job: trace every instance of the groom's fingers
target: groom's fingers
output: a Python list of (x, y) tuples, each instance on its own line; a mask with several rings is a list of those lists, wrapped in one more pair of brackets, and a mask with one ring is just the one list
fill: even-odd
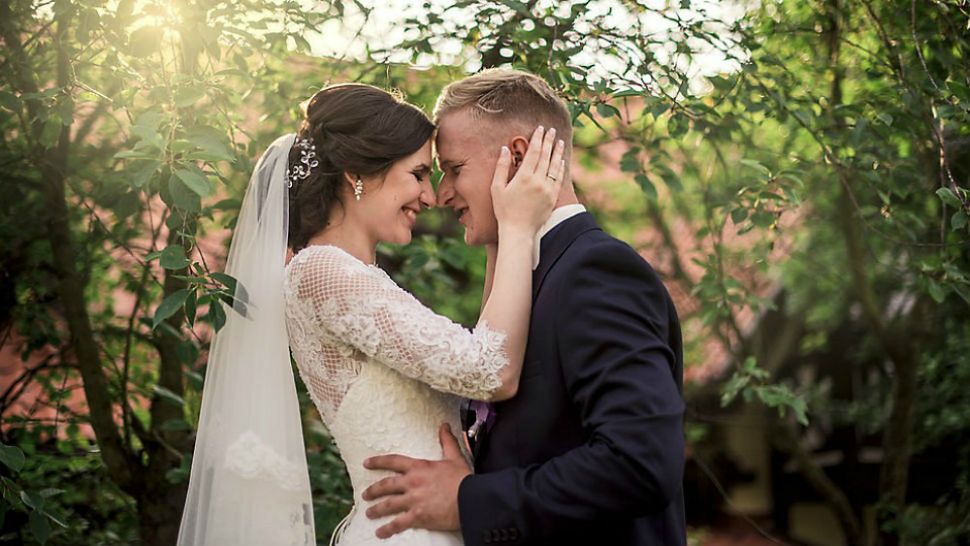
[(402, 476), (392, 476), (382, 479), (374, 483), (362, 492), (363, 499), (368, 501), (391, 495), (399, 495), (407, 492), (407, 486), (404, 481)]
[(407, 512), (396, 518), (389, 523), (377, 529), (376, 534), (378, 538), (385, 539), (415, 526), (415, 517), (413, 512)]
[(420, 461), (403, 455), (395, 454), (388, 454), (386, 455), (380, 455), (368, 458), (364, 461), (363, 466), (368, 469), (375, 470), (388, 470), (400, 473), (405, 473)]
[(449, 424), (445, 423), (439, 427), (439, 440), (442, 450), (444, 459), (459, 460), (463, 460), (464, 458), (456, 438), (453, 435)]
[(409, 505), (404, 495), (396, 495), (390, 497), (386, 500), (372, 506), (366, 510), (366, 516), (370, 519), (375, 519), (400, 513), (405, 512), (409, 509)]

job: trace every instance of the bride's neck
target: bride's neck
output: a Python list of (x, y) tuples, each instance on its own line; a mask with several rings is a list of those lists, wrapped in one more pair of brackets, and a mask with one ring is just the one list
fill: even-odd
[(371, 239), (364, 228), (346, 216), (338, 209), (333, 211), (328, 226), (307, 240), (309, 245), (331, 245), (336, 246), (349, 253), (366, 264), (376, 264), (376, 241)]

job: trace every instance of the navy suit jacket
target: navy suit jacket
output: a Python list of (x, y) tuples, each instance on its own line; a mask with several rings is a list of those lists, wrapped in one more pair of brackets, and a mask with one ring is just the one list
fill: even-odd
[(460, 521), (466, 546), (492, 544), (614, 546), (683, 546), (686, 542), (682, 482), (684, 458), (682, 378), (683, 369), (680, 325), (669, 294), (651, 267), (632, 248), (602, 231), (587, 212), (566, 220), (542, 238), (539, 265), (533, 276), (533, 308), (523, 371), (517, 396), (496, 405), (497, 417), (491, 429), (481, 435), (475, 447), (475, 473), (463, 479), (459, 491)]

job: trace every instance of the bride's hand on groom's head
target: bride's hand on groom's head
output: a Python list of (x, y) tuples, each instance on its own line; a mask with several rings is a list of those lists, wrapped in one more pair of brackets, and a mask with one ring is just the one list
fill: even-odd
[(533, 236), (549, 217), (558, 198), (565, 174), (565, 164), (563, 158), (565, 147), (564, 141), (556, 139), (556, 131), (553, 127), (547, 131), (540, 125), (534, 132), (525, 155), (511, 180), (509, 174), (512, 161), (510, 149), (503, 146), (493, 176), (491, 190), (493, 206), (500, 231), (504, 228), (523, 229)]
[(397, 474), (379, 480), (366, 489), (362, 494), (364, 501), (376, 501), (366, 511), (367, 518), (373, 519), (397, 515), (391, 522), (379, 528), (376, 533), (379, 538), (387, 538), (410, 528), (420, 528), (443, 531), (454, 531), (460, 528), (457, 499), (459, 485), (466, 476), (472, 473), (449, 426), (443, 423), (439, 429), (439, 437), (444, 459), (436, 461), (418, 459), (396, 454), (375, 456), (364, 461), (364, 467), (373, 470), (389, 470)]

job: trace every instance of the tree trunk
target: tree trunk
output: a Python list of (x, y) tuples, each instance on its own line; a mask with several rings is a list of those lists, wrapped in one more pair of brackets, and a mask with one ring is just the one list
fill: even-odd
[(142, 543), (146, 546), (171, 546), (176, 545), (188, 483), (184, 482), (178, 485), (174, 485), (168, 482), (164, 474), (151, 474), (146, 477), (143, 490), (136, 498), (136, 502), (139, 519), (139, 535)]
[[(43, 117), (39, 115), (43, 106), (35, 99), (26, 100), (31, 126), (26, 128), (38, 144), (32, 153), (42, 178), (40, 185), (47, 211), (46, 221), (47, 235), (51, 248), (54, 268), (58, 276), (57, 292), (70, 333), (70, 344), (83, 380), (83, 388), (89, 411), (89, 418), (101, 451), (101, 456), (113, 481), (124, 490), (130, 490), (135, 469), (137, 464), (124, 444), (113, 415), (113, 406), (98, 347), (95, 340), (84, 296), (84, 281), (77, 269), (78, 257), (70, 228), (65, 186), (69, 168), (70, 128), (64, 125), (53, 148), (45, 149), (38, 142), (43, 129)], [(15, 85), (24, 93), (37, 93), (38, 86), (30, 69), (9, 2), (0, 2), (0, 24), (5, 44), (10, 54)], [(64, 88), (70, 84), (69, 58), (60, 37), (68, 31), (70, 10), (65, 10), (56, 16), (53, 43), (57, 50), (57, 85)]]

